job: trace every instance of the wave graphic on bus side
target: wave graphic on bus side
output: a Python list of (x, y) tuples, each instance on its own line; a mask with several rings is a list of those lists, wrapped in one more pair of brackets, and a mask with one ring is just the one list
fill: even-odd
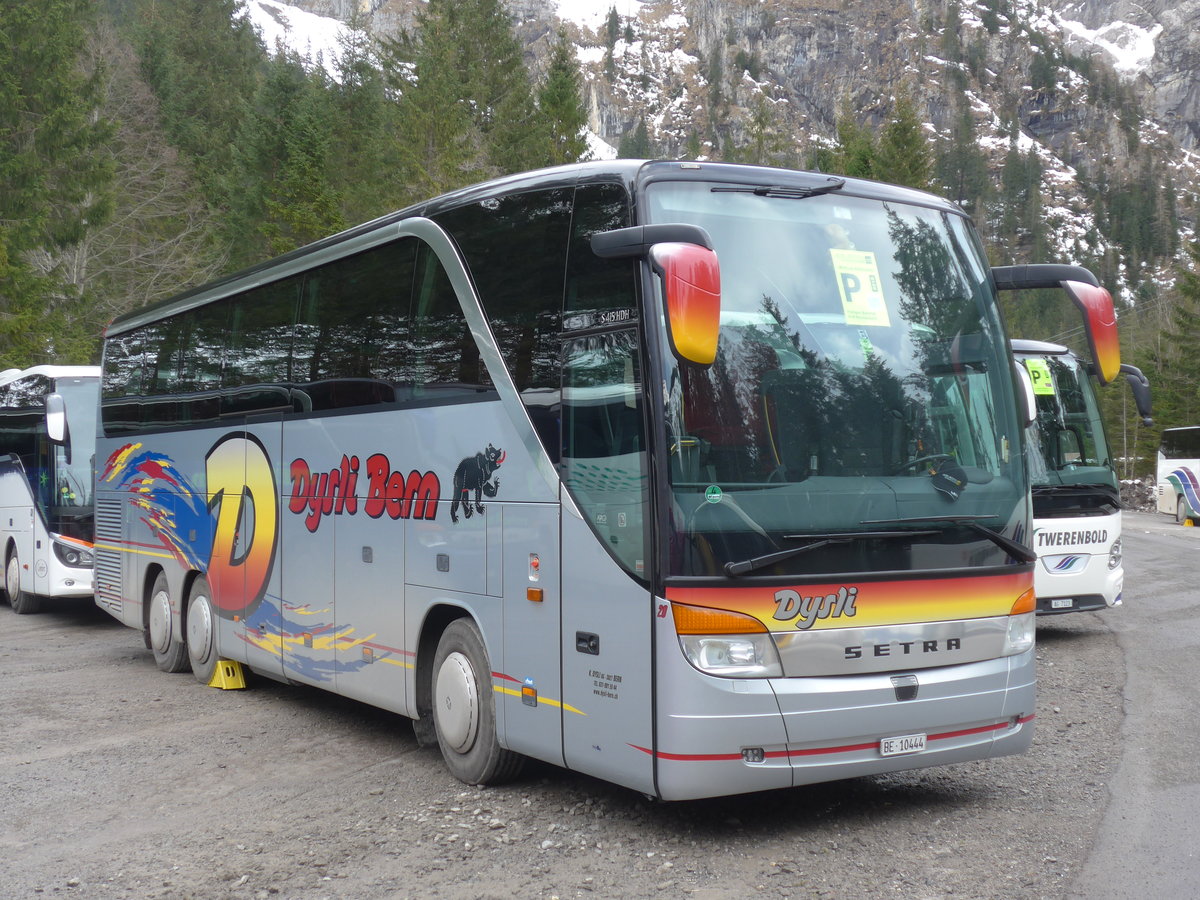
[(1200, 512), (1200, 485), (1195, 474), (1183, 466), (1172, 471), (1167, 477), (1167, 481), (1175, 488), (1176, 492), (1184, 496), (1193, 512)]
[(102, 482), (129, 493), (129, 502), (141, 510), (139, 517), (159, 542), (180, 564), (206, 572), (213, 545), (215, 521), (209, 510), (206, 495), (194, 488), (169, 457), (143, 450), (140, 443), (125, 444), (110, 455), (101, 476)]
[[(338, 623), (329, 617), (331, 610), (291, 606), (274, 595), (267, 595), (245, 620), (245, 633), (240, 636), (242, 640), (281, 659), (288, 670), (316, 682), (331, 682), (335, 676), (357, 672), (374, 662), (412, 667), (403, 659), (404, 651), (372, 642), (375, 635), (355, 637), (356, 627)], [(364, 646), (369, 650), (354, 658), (347, 657), (344, 653)]]

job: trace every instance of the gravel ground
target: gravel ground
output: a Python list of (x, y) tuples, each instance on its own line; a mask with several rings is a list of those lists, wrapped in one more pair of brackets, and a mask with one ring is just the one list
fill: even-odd
[(138, 636), (97, 610), (59, 605), (40, 616), (18, 616), (0, 608), (0, 799), (0, 896), (101, 898), (696, 897), (1062, 898), (1086, 855), (1108, 796), (1106, 783), (1117, 756), (1124, 676), (1120, 654), (1102, 613), (1044, 619), (1039, 630), (1039, 716), (1033, 750), (1020, 757), (717, 800), (667, 804), (550, 766), (532, 765), (520, 782), (503, 788), (471, 789), (451, 779), (435, 751), (419, 749), (406, 720), (316, 691), (259, 681), (248, 691), (222, 692), (158, 672)]

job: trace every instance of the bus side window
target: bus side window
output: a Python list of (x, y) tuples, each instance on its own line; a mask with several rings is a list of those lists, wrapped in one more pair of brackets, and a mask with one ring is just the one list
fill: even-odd
[(452, 285), (436, 254), (428, 245), (422, 244), (418, 252), (410, 334), (416, 394), (418, 398), (428, 400), (443, 398), (449, 399), (495, 392), (491, 380), (471, 333)]
[(178, 404), (174, 395), (180, 391), (185, 373), (184, 358), (188, 340), (190, 317), (188, 313), (181, 313), (145, 329), (147, 369), (145, 387), (146, 401), (140, 405), (140, 426), (155, 428), (175, 426), (179, 420)]
[(137, 430), (140, 426), (140, 398), (143, 392), (144, 363), (143, 330), (139, 330), (110, 337), (106, 341), (103, 365), (102, 388), (102, 418), (105, 435), (113, 436)]
[(564, 331), (569, 331), (632, 320), (637, 317), (638, 277), (638, 262), (633, 259), (606, 259), (596, 256), (591, 248), (590, 239), (593, 234), (628, 227), (631, 223), (629, 196), (623, 186), (615, 183), (583, 184), (576, 190), (566, 282)]
[(437, 221), (455, 240), (466, 259), (492, 331), (531, 420), (548, 454), (557, 462), (559, 438), (558, 420), (559, 352), (564, 268), (571, 216), (571, 190), (565, 187), (499, 197), (465, 205), (434, 216)]
[(413, 368), (407, 352), (408, 318), (417, 241), (404, 238), (327, 264), (307, 273), (297, 316), (292, 353), (293, 396), (297, 410), (335, 409), (411, 400)]
[(227, 331), (228, 359), (221, 376), (221, 415), (252, 415), (256, 413), (291, 409), (290, 378), (290, 358), (293, 326), (301, 279), (297, 277), (268, 284), (236, 297), (230, 305)]

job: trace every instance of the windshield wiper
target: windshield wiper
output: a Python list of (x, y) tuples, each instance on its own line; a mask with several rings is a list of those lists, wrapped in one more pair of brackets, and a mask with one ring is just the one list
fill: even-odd
[(757, 196), (790, 199), (803, 199), (828, 193), (839, 190), (845, 185), (845, 179), (834, 177), (829, 177), (824, 184), (802, 187), (787, 185), (765, 185), (725, 186), (711, 187), (710, 192), (751, 193)]
[(941, 523), (961, 525), (975, 531), (1006, 551), (1015, 558), (1030, 563), (1037, 561), (1037, 553), (1025, 545), (983, 526), (981, 520), (996, 519), (994, 515), (982, 515), (966, 516), (947, 515), (943, 516), (924, 516), (879, 520), (864, 520), (860, 524), (873, 525), (919, 523)]
[(890, 539), (908, 537), (929, 536), (940, 532), (933, 530), (916, 530), (894, 531), (882, 531), (783, 535), (784, 540), (805, 540), (814, 542), (805, 545), (737, 562), (727, 562), (724, 568), (727, 575), (732, 576), (744, 574), (803, 554), (822, 547), (837, 543), (848, 543), (855, 540), (866, 539)]

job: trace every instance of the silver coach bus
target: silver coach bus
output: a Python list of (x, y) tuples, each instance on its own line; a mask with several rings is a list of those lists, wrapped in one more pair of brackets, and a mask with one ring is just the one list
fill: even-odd
[(972, 226), (959, 209), (926, 193), (823, 175), (735, 165), (621, 160), (538, 171), (467, 188), (363, 225), (113, 322), (106, 333), (97, 497), (96, 602), (143, 635), (160, 667), (210, 681), (219, 660), (235, 661), (266, 677), (317, 686), (412, 717), (420, 741), (438, 744), (453, 774), (471, 784), (505, 781), (531, 756), (671, 800), (742, 792), (1017, 753), (1029, 746), (1034, 712), (1034, 606), (1029, 487), (1020, 449), (1033, 398), (1013, 367), (995, 292), (1036, 282), (1045, 271), (989, 270)]

